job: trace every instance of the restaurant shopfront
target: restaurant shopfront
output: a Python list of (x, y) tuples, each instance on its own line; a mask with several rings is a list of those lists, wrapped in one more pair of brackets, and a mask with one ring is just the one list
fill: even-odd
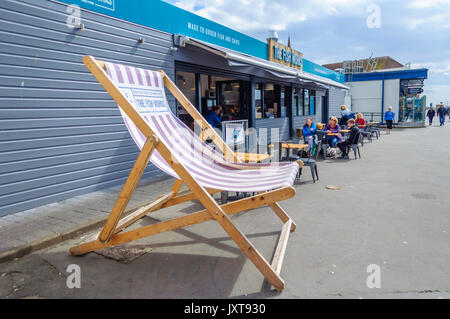
[[(90, 73), (82, 62), (85, 55), (91, 55), (100, 60), (154, 70), (163, 70), (204, 115), (214, 104), (223, 106), (226, 119), (246, 119), (250, 128), (266, 129), (269, 133), (280, 131), (282, 140), (290, 138), (297, 127), (303, 125), (306, 116), (312, 115), (316, 121), (326, 120), (343, 102), (344, 79), (337, 73), (316, 64), (289, 49), (278, 45), (275, 57), (280, 61), (269, 61), (269, 44), (176, 7), (163, 1), (111, 0), (106, 7), (102, 0), (22, 0), (0, 2), (2, 73), (0, 79), (5, 85), (0, 91), (0, 216), (10, 214), (122, 184), (126, 179), (139, 151), (124, 124), (117, 105)], [(168, 94), (167, 98), (172, 111), (188, 124), (190, 119), (178, 109), (174, 97)], [(162, 172), (150, 164), (142, 177), (150, 179), (158, 178)]]
[[(213, 106), (221, 106), (223, 111), (223, 121), (234, 120), (248, 120), (249, 127), (260, 129), (266, 129), (270, 138), (271, 132), (277, 131), (284, 140), (292, 138), (296, 129), (304, 124), (306, 117), (311, 117), (318, 122), (323, 120), (323, 106), (328, 104), (328, 86), (322, 83), (309, 80), (303, 80), (298, 77), (288, 73), (283, 73), (284, 69), (289, 70), (288, 65), (275, 71), (269, 68), (276, 63), (267, 61), (260, 65), (255, 65), (250, 62), (244, 63), (227, 59), (223, 52), (228, 50), (190, 39), (185, 38), (178, 41), (180, 45), (175, 55), (175, 76), (177, 85), (183, 93), (200, 112), (205, 116)], [(177, 105), (177, 114), (187, 125), (193, 128), (193, 119), (183, 111), (182, 107)]]

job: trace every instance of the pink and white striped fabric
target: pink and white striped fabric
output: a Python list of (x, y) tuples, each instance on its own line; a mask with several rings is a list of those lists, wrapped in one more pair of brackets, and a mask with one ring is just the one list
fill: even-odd
[[(237, 163), (229, 163), (222, 155), (206, 144), (190, 129), (172, 113), (166, 99), (162, 74), (158, 72), (111, 63), (105, 63), (109, 77), (121, 90), (159, 139), (172, 153), (173, 159), (179, 161), (184, 166), (200, 185), (208, 188), (238, 192), (256, 192), (269, 190), (287, 186), (292, 186), (298, 172), (298, 165), (294, 163), (255, 164)], [(119, 107), (126, 126), (137, 146), (141, 149), (145, 142), (145, 137), (131, 120)], [(179, 178), (159, 153), (155, 150), (150, 160), (157, 167), (175, 178)]]

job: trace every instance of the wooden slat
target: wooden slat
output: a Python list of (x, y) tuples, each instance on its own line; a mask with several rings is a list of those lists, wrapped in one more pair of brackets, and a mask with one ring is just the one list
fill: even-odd
[(274, 270), (278, 275), (280, 274), (283, 261), (289, 237), (291, 226), (292, 220), (288, 220), (283, 226), (277, 246), (275, 252), (272, 263), (272, 267)]
[[(102, 243), (97, 240), (82, 244), (76, 247), (71, 248), (70, 253), (73, 255), (80, 255), (103, 248), (112, 246), (157, 234), (192, 225), (212, 220), (213, 218), (206, 209), (201, 211), (184, 216), (172, 219), (155, 224), (149, 225), (138, 229), (125, 232), (113, 236), (110, 241), (106, 243)], [(287, 187), (267, 193), (261, 194), (222, 205), (221, 207), (227, 215), (232, 215), (244, 211), (253, 209), (267, 205), (276, 200), (282, 200), (290, 198), (295, 195), (295, 191), (292, 187)]]
[(149, 137), (145, 143), (129, 175), (124, 185), (108, 218), (102, 231), (99, 236), (99, 241), (107, 241), (114, 232), (120, 219), (128, 204), (135, 189), (136, 188), (141, 177), (144, 172), (150, 157), (158, 142), (157, 137)]
[(142, 207), (125, 217), (120, 220), (114, 232), (115, 233), (119, 232), (123, 229), (129, 226), (144, 216), (151, 212), (159, 210), (161, 206), (173, 197), (174, 194), (171, 190), (171, 192), (161, 197), (154, 202), (148, 205)]
[[(169, 201), (162, 205), (162, 208), (165, 208), (189, 201), (195, 200), (197, 198), (196, 197), (192, 192), (188, 192), (184, 194), (180, 194), (180, 195), (169, 200)], [(221, 192), (221, 190), (210, 189), (206, 189), (206, 191), (210, 194), (215, 194)]]
[(284, 224), (289, 221), (291, 221), (291, 231), (293, 231), (296, 229), (296, 225), (294, 221), (293, 221), (279, 204), (275, 202), (276, 203), (273, 203), (269, 204), (270, 207), (280, 219)]

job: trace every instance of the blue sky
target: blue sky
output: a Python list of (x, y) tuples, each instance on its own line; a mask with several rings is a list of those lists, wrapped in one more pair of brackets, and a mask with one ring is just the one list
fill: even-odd
[(401, 0), (391, 1), (339, 0), (303, 1), (287, 0), (274, 1), (260, 0), (167, 0), (167, 2), (264, 41), (270, 28), (277, 30), (281, 41), (286, 42), (290, 34), (292, 47), (304, 53), (305, 57), (317, 63), (322, 64), (346, 60), (368, 58), (373, 52), (374, 56), (390, 56), (403, 64), (411, 62), (412, 66), (429, 68), (429, 77), (425, 82), (425, 92), (428, 103), (450, 102), (450, 0)]

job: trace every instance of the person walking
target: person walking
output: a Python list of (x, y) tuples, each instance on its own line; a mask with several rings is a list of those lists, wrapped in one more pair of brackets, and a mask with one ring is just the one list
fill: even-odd
[(390, 134), (392, 128), (393, 122), (395, 119), (395, 114), (396, 113), (392, 112), (392, 106), (389, 106), (388, 109), (389, 110), (385, 112), (384, 119), (386, 123), (387, 127), (387, 134)]
[(439, 117), (440, 122), (440, 126), (446, 125), (445, 124), (445, 119), (446, 111), (443, 104), (441, 102), (439, 109), (437, 110), (437, 114)]
[(431, 126), (433, 122), (433, 118), (435, 117), (436, 113), (434, 109), (432, 108), (434, 107), (430, 107), (430, 108), (427, 113), (427, 116), (429, 120), (429, 125)]

